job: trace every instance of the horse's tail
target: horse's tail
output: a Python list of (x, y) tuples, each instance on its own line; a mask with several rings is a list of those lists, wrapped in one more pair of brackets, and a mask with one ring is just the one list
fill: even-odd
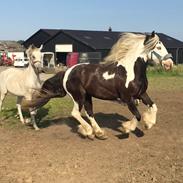
[(61, 71), (54, 76), (46, 80), (43, 84), (40, 90), (41, 91), (35, 91), (35, 93), (33, 95), (32, 100), (28, 101), (29, 100), (23, 100), (21, 104), (22, 108), (25, 109), (32, 108), (36, 109), (46, 104), (51, 98), (64, 97), (66, 94), (66, 92), (63, 87), (63, 80), (65, 72), (63, 71)]

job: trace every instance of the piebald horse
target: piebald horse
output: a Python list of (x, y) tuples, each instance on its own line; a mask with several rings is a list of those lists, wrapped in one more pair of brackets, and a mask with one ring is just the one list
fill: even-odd
[[(29, 59), (29, 63), (28, 67), (24, 69), (14, 68), (10, 68), (5, 70), (0, 73), (0, 112), (2, 109), (2, 104), (5, 97), (8, 92), (16, 96), (17, 96), (17, 101), (16, 105), (17, 107), (20, 120), (23, 124), (27, 122), (26, 121), (23, 117), (21, 107), (21, 102), (24, 96), (26, 100), (31, 100), (34, 91), (40, 89), (41, 87), (41, 83), (40, 81), (38, 69), (41, 65), (41, 52), (42, 46), (39, 48), (34, 47), (36, 46), (31, 45), (26, 51), (26, 53)], [(35, 130), (39, 130), (36, 123), (35, 116), (36, 112), (31, 109), (30, 108), (30, 113), (32, 122), (35, 129)]]
[[(128, 133), (136, 129), (137, 123), (141, 120), (141, 116), (135, 104), (135, 99), (139, 99), (149, 108), (144, 112), (142, 116), (145, 125), (149, 130), (156, 122), (157, 106), (150, 98), (146, 92), (148, 85), (146, 74), (147, 62), (150, 59), (157, 63), (160, 63), (166, 70), (170, 69), (173, 65), (172, 57), (167, 51), (164, 45), (159, 39), (158, 35), (153, 32), (148, 35), (128, 33), (123, 34), (117, 42), (112, 48), (110, 53), (105, 59), (104, 64), (80, 64), (73, 66), (64, 72), (61, 72), (49, 79), (44, 83), (40, 92), (41, 94), (33, 101), (27, 104), (27, 106), (38, 107), (45, 104), (50, 98), (57, 97), (62, 97), (67, 94), (73, 99), (74, 106), (71, 114), (80, 124), (78, 130), (83, 136), (91, 138), (97, 137), (101, 139), (106, 139), (107, 136), (97, 123), (94, 117), (92, 103), (92, 97), (98, 98), (104, 100), (119, 100), (122, 102), (127, 104), (128, 108), (133, 115), (132, 119), (122, 124), (123, 132)], [(90, 124), (86, 122), (84, 118), (81, 115), (81, 111), (84, 106), (87, 118), (90, 122)]]

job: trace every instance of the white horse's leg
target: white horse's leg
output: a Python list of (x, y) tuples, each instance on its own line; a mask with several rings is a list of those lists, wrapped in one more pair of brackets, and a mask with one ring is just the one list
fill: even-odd
[(37, 112), (37, 110), (32, 111), (32, 107), (31, 109), (30, 107), (29, 112), (30, 110), (31, 120), (33, 124), (34, 129), (36, 130), (40, 130), (37, 125), (36, 121), (35, 116)]
[(87, 94), (86, 96), (85, 94), (85, 98), (84, 105), (86, 115), (90, 122), (94, 132), (95, 136), (100, 139), (103, 140), (108, 138), (106, 134), (105, 135), (105, 131), (100, 128), (94, 117), (93, 111), (93, 107), (92, 98), (91, 96)]
[(2, 109), (2, 105), (7, 92), (2, 92), (1, 90), (0, 95), (1, 93), (0, 98), (0, 112)]
[(82, 134), (83, 136), (88, 137), (92, 139), (94, 138), (93, 131), (90, 125), (83, 119), (79, 110), (79, 108), (78, 104), (74, 101), (74, 106), (72, 111), (71, 114), (77, 121), (78, 119), (78, 122), (82, 125), (79, 125), (79, 127), (78, 132)]
[(25, 124), (25, 120), (24, 120), (21, 108), (21, 105), (20, 104), (23, 98), (24, 97), (19, 97), (18, 95), (17, 100), (17, 101), (16, 105), (18, 110), (18, 114), (20, 118), (20, 121), (23, 123), (21, 124)]

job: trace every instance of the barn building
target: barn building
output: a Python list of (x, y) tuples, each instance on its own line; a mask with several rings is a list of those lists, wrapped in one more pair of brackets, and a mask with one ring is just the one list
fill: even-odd
[[(79, 30), (75, 30), (55, 29), (40, 29), (30, 37), (23, 43), (25, 47), (28, 47), (31, 43), (38, 47), (43, 43), (43, 52), (53, 52), (55, 57), (56, 65), (60, 62), (65, 63), (67, 54), (71, 52), (90, 53), (94, 52), (101, 56), (100, 60), (107, 55), (111, 48), (118, 39), (122, 32), (117, 32), (110, 29), (107, 31), (99, 31)], [(176, 64), (183, 63), (183, 42), (167, 35), (162, 33), (158, 33), (161, 40), (166, 47), (169, 52), (172, 53), (174, 60)]]

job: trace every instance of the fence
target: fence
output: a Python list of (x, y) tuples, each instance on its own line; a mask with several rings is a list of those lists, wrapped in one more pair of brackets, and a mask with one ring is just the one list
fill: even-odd
[(183, 48), (168, 48), (168, 50), (167, 48), (168, 52), (172, 54), (174, 62), (176, 63), (174, 64), (183, 64)]

